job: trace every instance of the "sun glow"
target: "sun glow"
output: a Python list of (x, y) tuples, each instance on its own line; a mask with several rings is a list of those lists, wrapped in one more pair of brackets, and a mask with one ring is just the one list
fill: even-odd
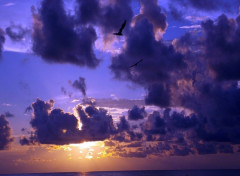
[(80, 149), (89, 149), (93, 147), (104, 147), (104, 142), (102, 141), (95, 141), (93, 142), (85, 142), (78, 144), (71, 144), (68, 146), (72, 147), (70, 146), (77, 147)]
[(78, 157), (78, 159), (91, 159), (104, 157), (103, 156), (105, 148), (104, 141), (95, 141), (93, 142), (85, 142), (78, 144), (71, 144), (65, 147), (67, 151), (71, 152), (74, 156)]

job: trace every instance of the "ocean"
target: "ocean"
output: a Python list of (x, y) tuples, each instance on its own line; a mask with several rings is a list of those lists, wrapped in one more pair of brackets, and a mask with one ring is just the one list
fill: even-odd
[(0, 176), (240, 176), (240, 170), (161, 170), (157, 171), (110, 171), (94, 172), (74, 173), (44, 173), (26, 174), (0, 174)]

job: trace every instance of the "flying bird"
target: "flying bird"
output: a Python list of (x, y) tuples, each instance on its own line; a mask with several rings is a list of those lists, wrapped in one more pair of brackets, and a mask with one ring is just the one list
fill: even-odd
[(116, 35), (121, 35), (119, 36), (123, 35), (122, 32), (126, 24), (126, 19), (119, 30), (119, 32), (115, 33), (112, 34)]
[(143, 59), (140, 60), (136, 63), (130, 66), (129, 68), (131, 68), (138, 65), (139, 63), (143, 61)]

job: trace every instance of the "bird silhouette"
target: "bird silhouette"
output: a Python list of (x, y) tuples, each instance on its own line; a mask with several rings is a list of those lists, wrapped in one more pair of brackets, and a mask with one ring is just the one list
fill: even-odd
[(116, 35), (121, 35), (119, 36), (123, 35), (122, 32), (126, 24), (126, 19), (119, 30), (119, 32), (115, 33), (112, 34)]
[(129, 68), (131, 68), (138, 65), (139, 63), (143, 61), (143, 59), (140, 60), (136, 63), (130, 66)]

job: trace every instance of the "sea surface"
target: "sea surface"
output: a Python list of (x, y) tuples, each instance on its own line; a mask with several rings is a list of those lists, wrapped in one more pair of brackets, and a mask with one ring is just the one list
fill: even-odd
[(162, 170), (160, 171), (120, 171), (94, 172), (74, 173), (46, 173), (26, 174), (0, 174), (0, 176), (240, 176), (240, 170), (180, 170), (182, 171), (176, 170)]

